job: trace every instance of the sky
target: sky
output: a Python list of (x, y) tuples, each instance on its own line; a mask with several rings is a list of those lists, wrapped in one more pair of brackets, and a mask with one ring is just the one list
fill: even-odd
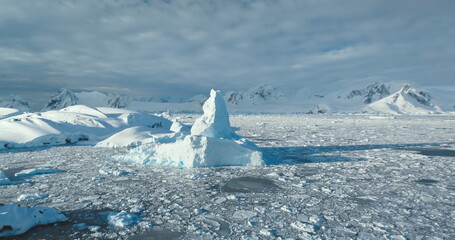
[(399, 81), (412, 82), (424, 87), (455, 88), (455, 0), (380, 0), (376, 1), (354, 0), (251, 0), (148, 0), (61, 0), (0, 0), (0, 96), (19, 95), (33, 104), (43, 104), (61, 88), (94, 90), (136, 96), (177, 96), (188, 97), (201, 93), (208, 93), (209, 89), (236, 90), (252, 87), (262, 83), (267, 83), (285, 92), (303, 88), (323, 89), (332, 86), (351, 85), (359, 87), (375, 82)]

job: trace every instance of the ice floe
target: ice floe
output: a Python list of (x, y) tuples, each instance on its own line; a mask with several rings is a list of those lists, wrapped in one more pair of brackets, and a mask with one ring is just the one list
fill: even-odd
[(136, 215), (132, 213), (124, 211), (120, 211), (122, 212), (114, 212), (109, 214), (107, 218), (108, 220), (108, 224), (114, 227), (121, 227), (121, 228), (130, 226), (137, 223), (139, 219), (140, 218)]
[(36, 193), (32, 194), (22, 194), (18, 197), (17, 201), (34, 201), (44, 199), (48, 197), (48, 195), (47, 194), (43, 194)]
[(8, 178), (2, 170), (0, 170), (0, 185), (4, 185), (12, 183), (11, 182), (9, 178)]
[(38, 225), (44, 225), (57, 222), (67, 221), (69, 219), (55, 208), (46, 207), (42, 206), (30, 207), (21, 207), (16, 204), (9, 204), (7, 205), (0, 205), (0, 237), (10, 236), (15, 235), (21, 234), (27, 231), (31, 228)]
[(15, 176), (18, 177), (26, 177), (35, 175), (48, 174), (58, 173), (62, 171), (57, 169), (45, 167), (41, 167), (39, 168), (26, 169), (16, 173)]

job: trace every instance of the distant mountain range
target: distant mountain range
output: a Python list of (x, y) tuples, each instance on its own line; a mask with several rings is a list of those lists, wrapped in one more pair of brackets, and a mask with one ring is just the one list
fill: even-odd
[[(416, 90), (408, 84), (402, 84), (402, 89), (392, 94), (392, 90), (400, 88), (395, 84), (375, 82), (362, 88), (344, 88), (328, 91), (321, 93), (307, 89), (303, 89), (292, 95), (287, 95), (267, 84), (262, 84), (252, 88), (244, 90), (226, 92), (224, 97), (231, 112), (248, 113), (297, 113), (320, 114), (335, 112), (341, 113), (348, 112), (386, 114), (433, 114), (447, 112), (455, 112), (455, 92), (451, 91), (435, 89), (425, 90)], [(187, 99), (175, 96), (163, 97), (131, 97), (115, 94), (95, 91), (79, 90), (73, 90), (62, 88), (48, 102), (41, 111), (56, 110), (75, 105), (84, 105), (92, 107), (126, 108), (143, 111), (164, 111), (169, 110), (177, 112), (198, 112), (208, 96), (203, 94), (199, 94)], [(0, 100), (0, 107), (17, 109), (22, 112), (31, 110), (29, 104), (20, 96), (11, 96)]]
[(129, 98), (125, 96), (117, 95), (119, 94), (104, 93), (96, 91), (74, 91), (64, 88), (59, 90), (58, 94), (51, 98), (44, 108), (42, 109), (43, 111), (54, 110), (58, 110), (69, 106), (78, 105), (84, 105), (92, 107), (105, 107), (120, 108), (124, 108), (128, 106)]
[(245, 105), (243, 104), (252, 105), (256, 105), (268, 103), (272, 103), (279, 102), (284, 100), (284, 94), (279, 91), (275, 88), (267, 84), (262, 84), (244, 91), (230, 91), (225, 94), (225, 99), (228, 103), (236, 105)]

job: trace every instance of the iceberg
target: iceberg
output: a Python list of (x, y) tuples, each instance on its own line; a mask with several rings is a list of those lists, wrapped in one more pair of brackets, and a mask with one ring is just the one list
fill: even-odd
[(167, 167), (180, 167), (184, 168), (199, 167), (232, 166), (259, 166), (264, 164), (262, 153), (253, 143), (237, 135), (230, 126), (229, 115), (223, 98), (219, 91), (212, 90), (209, 99), (204, 103), (202, 116), (196, 120), (191, 130), (191, 134), (182, 134), (174, 138), (174, 141), (151, 141), (138, 147), (133, 149), (127, 155), (115, 156), (116, 160), (136, 162), (141, 164), (162, 166)]
[(181, 167), (185, 168), (196, 167), (236, 166), (258, 166), (263, 165), (262, 154), (260, 151), (245, 140), (237, 140), (237, 141), (225, 139), (211, 138), (202, 136), (188, 135), (184, 138), (173, 143), (163, 144), (154, 144), (144, 145), (134, 149), (128, 154), (124, 156), (119, 156), (117, 160), (124, 160), (136, 162), (147, 165), (155, 165), (167, 167)]
[(60, 222), (69, 220), (68, 218), (55, 208), (46, 207), (42, 206), (28, 207), (21, 207), (16, 204), (9, 204), (7, 205), (0, 205), (0, 237), (10, 236), (17, 235), (24, 233), (33, 227), (39, 225), (44, 225), (52, 223)]
[(238, 137), (233, 130), (230, 125), (229, 117), (225, 102), (223, 97), (220, 93), (220, 91), (216, 91), (212, 89), (210, 94), (210, 98), (204, 103), (203, 108), (203, 115), (196, 120), (191, 130), (191, 135), (199, 135), (208, 137), (213, 138), (217, 138), (232, 139)]

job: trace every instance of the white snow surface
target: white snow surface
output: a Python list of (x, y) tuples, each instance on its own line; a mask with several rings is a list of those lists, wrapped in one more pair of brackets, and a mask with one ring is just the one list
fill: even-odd
[(101, 108), (97, 109), (88, 107), (83, 105), (77, 105), (54, 111), (56, 110), (38, 113), (27, 113), (0, 120), (0, 149), (11, 148), (36, 147), (69, 144), (74, 144), (79, 142), (96, 143), (107, 138), (116, 133), (130, 127), (141, 126), (152, 128), (169, 129), (173, 123), (169, 120), (155, 115), (144, 113), (134, 112), (127, 110), (114, 110), (107, 108)]
[[(120, 147), (134, 148), (147, 143), (154, 143), (175, 141), (171, 140), (181, 135), (162, 128), (138, 127), (132, 127), (119, 132), (104, 140), (99, 142), (94, 146), (99, 147), (111, 147), (115, 148)], [(171, 139), (167, 141), (166, 139)]]
[(20, 114), (19, 110), (14, 108), (8, 108), (0, 107), (0, 119), (6, 118), (9, 117)]
[(180, 122), (181, 121), (174, 120), (170, 128), (171, 131), (175, 132), (190, 133), (191, 129), (191, 127)]
[(31, 228), (38, 225), (44, 225), (52, 223), (60, 222), (69, 220), (60, 212), (54, 208), (45, 207), (41, 206), (31, 207), (21, 207), (16, 204), (9, 204), (7, 205), (0, 205), (0, 228), (3, 231), (0, 231), (0, 237), (16, 235), (22, 234)]
[(232, 139), (237, 137), (237, 136), (230, 126), (229, 116), (224, 99), (220, 91), (217, 91), (212, 89), (210, 93), (210, 98), (204, 103), (203, 108), (204, 114), (199, 118), (195, 122), (191, 129), (191, 134), (204, 136), (212, 138), (217, 138)]

